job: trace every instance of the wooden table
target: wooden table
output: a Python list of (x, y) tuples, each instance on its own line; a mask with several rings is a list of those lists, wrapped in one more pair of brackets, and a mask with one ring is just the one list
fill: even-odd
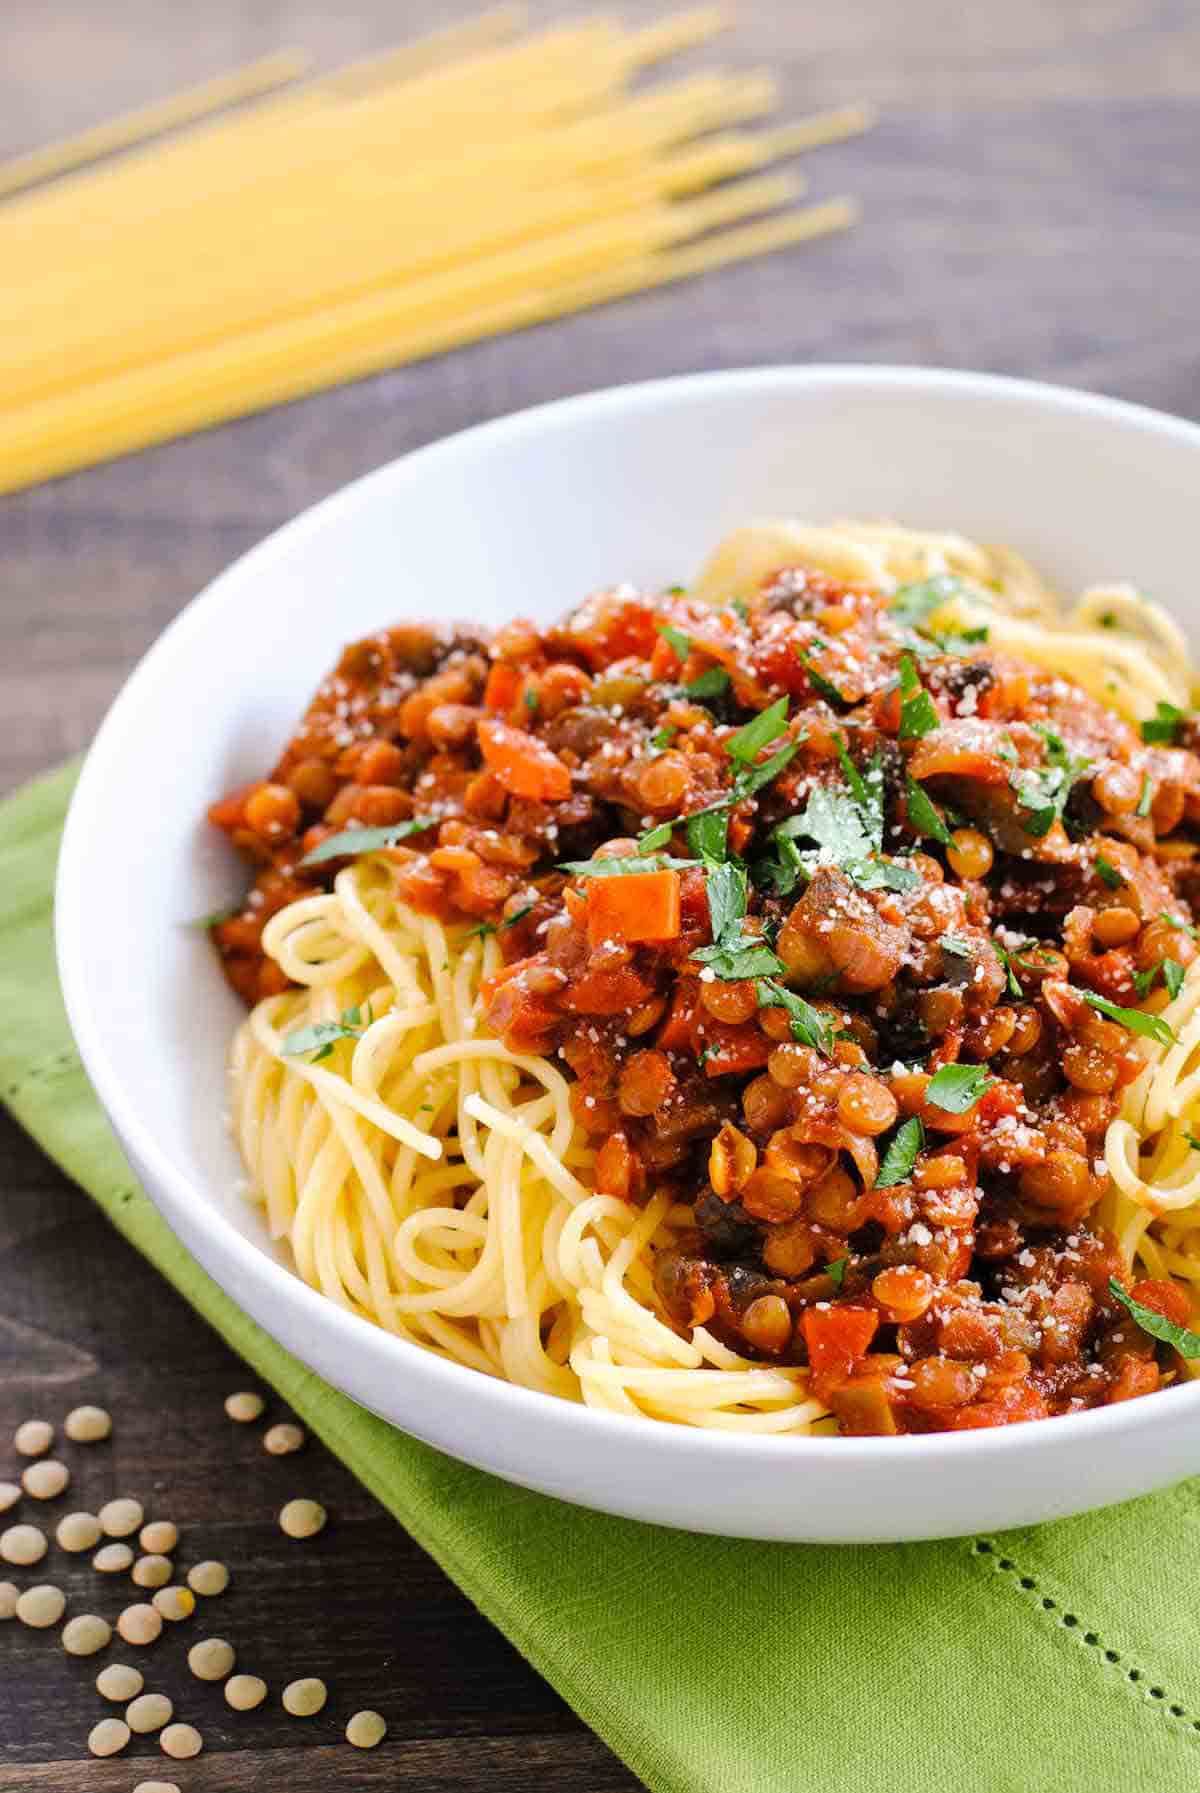
[[(743, 0), (727, 59), (781, 71), (785, 117), (863, 96), (883, 110), (875, 134), (810, 159), (814, 193), (859, 192), (866, 220), (856, 234), (389, 375), (0, 502), (0, 789), (82, 747), (128, 668), (185, 601), (225, 564), (299, 509), (380, 462), (467, 424), (567, 392), (679, 370), (788, 360), (913, 361), (1049, 377), (1200, 417), (1200, 198), (1200, 14), (1190, 0), (1016, 0), (981, 8), (949, 0), (852, 0), (838, 6)], [(281, 1463), (222, 1415), (222, 1397), (247, 1381), (237, 1362), (0, 1112), (0, 1439), (32, 1412), (58, 1416), (84, 1398), (111, 1406), (119, 1425), (112, 1445), (74, 1452), (77, 1486), (48, 1516), (129, 1490), (186, 1527), (188, 1553), (226, 1559), (236, 1576), (212, 1623), (273, 1686), (302, 1673), (325, 1675), (333, 1694), (324, 1716), (301, 1725), (272, 1705), (238, 1716), (182, 1668), (182, 1638), (157, 1647), (148, 1673), (206, 1733), (206, 1754), (170, 1772), (189, 1793), (390, 1788), (611, 1793), (637, 1784), (334, 1461), (317, 1448)], [(240, 0), (167, 8), (157, 0), (8, 0), (0, 33), (0, 153), (43, 141), (291, 40), (307, 43), (328, 63), (443, 22), (439, 0), (362, 0), (351, 10), (292, 0), (270, 7)], [(0, 1790), (124, 1793), (163, 1761), (149, 1743), (105, 1764), (86, 1758), (83, 1739), (100, 1714), (92, 1664), (67, 1661), (51, 1638), (13, 1624), (0, 1630)], [(316, 1495), (336, 1517), (317, 1548), (286, 1552), (268, 1517), (293, 1492)], [(368, 1704), (387, 1714), (389, 1743), (368, 1757), (340, 1742), (345, 1716)], [(122, 1598), (56, 1554), (54, 1575), (111, 1617)], [(655, 17), (651, 0), (624, 0), (627, 16)], [(0, 1479), (12, 1473), (8, 1446), (0, 1446)], [(539, 18), (574, 10), (536, 3)]]

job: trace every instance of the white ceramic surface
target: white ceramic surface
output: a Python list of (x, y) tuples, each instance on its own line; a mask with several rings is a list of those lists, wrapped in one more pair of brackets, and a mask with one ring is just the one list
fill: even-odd
[(225, 1054), (238, 1012), (201, 934), (183, 924), (241, 889), (245, 874), (201, 820), (208, 801), (268, 766), (341, 643), (401, 617), (552, 618), (596, 586), (627, 578), (653, 585), (688, 577), (724, 530), (759, 515), (882, 515), (1016, 545), (1069, 590), (1102, 578), (1131, 578), (1194, 625), (1194, 518), (1200, 490), (1200, 427), (1099, 398), (983, 376), (900, 369), (813, 367), (696, 376), (588, 395), (492, 423), (411, 455), (337, 493), (248, 553), (184, 611), (137, 668), (112, 708), (87, 760), (66, 828), (58, 886), (58, 957), (72, 1025), (88, 1070), (141, 1181), (172, 1227), (214, 1278), (272, 1335), (354, 1399), (444, 1451), (531, 1488), (610, 1512), (693, 1529), (783, 1540), (870, 1541), (962, 1534), (1043, 1520), (1126, 1498), (1200, 1470), (1200, 1383), (1079, 1416), (967, 1435), (879, 1440), (750, 1439), (603, 1414), (495, 1382), (387, 1336), (310, 1291), (273, 1253), (255, 1213), (236, 1192), (240, 1168), (225, 1127)]

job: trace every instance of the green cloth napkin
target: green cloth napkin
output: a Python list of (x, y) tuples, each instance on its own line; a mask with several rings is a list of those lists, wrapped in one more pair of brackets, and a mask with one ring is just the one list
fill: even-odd
[[(73, 765), (36, 782), (0, 806), (0, 1094), (24, 1126), (254, 1369), (276, 1390), (655, 1793), (816, 1793), (843, 1787), (878, 1793), (1183, 1793), (1200, 1785), (1199, 1501), (1195, 1482), (1105, 1513), (997, 1538), (890, 1547), (834, 1548), (758, 1544), (687, 1535), (587, 1513), (514, 1488), (445, 1458), (354, 1406), (270, 1340), (191, 1259), (134, 1183), (74, 1052), (56, 980), (51, 934), (51, 888), (60, 831), (76, 770)], [(796, 1500), (804, 1501), (803, 1452), (789, 1452)]]

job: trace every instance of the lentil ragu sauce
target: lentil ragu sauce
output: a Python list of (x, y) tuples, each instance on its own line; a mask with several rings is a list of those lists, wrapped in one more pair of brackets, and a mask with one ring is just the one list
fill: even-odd
[[(554, 1055), (570, 1069), (575, 1116), (596, 1143), (595, 1187), (636, 1204), (663, 1188), (694, 1209), (694, 1228), (654, 1261), (662, 1309), (682, 1331), (701, 1324), (751, 1359), (811, 1366), (814, 1390), (849, 1434), (954, 1430), (1043, 1417), (1148, 1393), (1172, 1375), (1173, 1354), (1140, 1329), (1108, 1289), (1126, 1271), (1113, 1240), (1088, 1222), (1104, 1187), (1103, 1136), (1141, 1062), (1135, 1030), (1150, 989), (1172, 988), (1197, 953), (1190, 930), (1200, 819), (1200, 770), (1187, 721), (1141, 732), (1064, 680), (991, 650), (982, 629), (947, 639), (927, 626), (946, 590), (921, 585), (889, 597), (795, 568), (774, 576), (752, 600), (717, 611), (682, 594), (601, 593), (545, 632), (518, 621), (495, 635), (400, 626), (347, 648), (270, 777), (217, 802), (210, 817), (259, 869), (243, 909), (212, 929), (230, 981), (249, 1004), (286, 986), (259, 944), (264, 921), (285, 903), (327, 885), (346, 858), (302, 861), (343, 830), (419, 824), (385, 848), (401, 898), (419, 910), (497, 930), (506, 965), (485, 990), (488, 1024), (516, 1050)], [(1139, 1282), (1133, 1295), (1183, 1325), (1187, 1304), (1170, 1283)]]

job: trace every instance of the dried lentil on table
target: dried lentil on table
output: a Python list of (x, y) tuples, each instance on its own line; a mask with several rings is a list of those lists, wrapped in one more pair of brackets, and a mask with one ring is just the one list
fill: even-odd
[(54, 1428), (46, 1421), (39, 1419), (31, 1419), (18, 1426), (14, 1435), (14, 1446), (19, 1454), (28, 1457), (36, 1457), (45, 1454), (50, 1448), (54, 1439)]
[(79, 1657), (92, 1655), (107, 1647), (112, 1638), (112, 1628), (104, 1618), (95, 1614), (83, 1614), (73, 1617), (64, 1627), (61, 1638), (63, 1647), (67, 1654)]
[(232, 1676), (225, 1685), (224, 1694), (227, 1704), (233, 1709), (239, 1711), (252, 1710), (261, 1704), (266, 1697), (268, 1689), (265, 1681), (260, 1677), (243, 1673)]
[(126, 1722), (135, 1734), (149, 1734), (163, 1729), (173, 1718), (173, 1702), (165, 1695), (158, 1693), (143, 1693), (132, 1700), (125, 1714)]
[(57, 1459), (46, 1458), (29, 1465), (22, 1474), (21, 1481), (25, 1492), (35, 1499), (44, 1500), (57, 1498), (69, 1485), (70, 1473), (66, 1465)]
[(326, 1510), (318, 1503), (310, 1499), (300, 1498), (288, 1502), (281, 1511), (279, 1517), (280, 1527), (287, 1536), (297, 1539), (305, 1539), (317, 1535), (325, 1526), (327, 1519)]
[(173, 1566), (167, 1557), (160, 1555), (147, 1555), (136, 1559), (131, 1572), (131, 1578), (137, 1586), (150, 1589), (162, 1588), (170, 1582), (173, 1572)]
[(354, 1714), (347, 1724), (345, 1734), (347, 1741), (353, 1746), (360, 1749), (371, 1749), (377, 1747), (386, 1736), (387, 1728), (386, 1722), (378, 1712), (368, 1709)]
[(7, 1481), (0, 1481), (0, 1513), (6, 1512), (12, 1508), (21, 1497), (21, 1489), (18, 1484)]
[(139, 1544), (144, 1552), (157, 1556), (165, 1556), (174, 1550), (178, 1544), (179, 1534), (178, 1529), (173, 1522), (166, 1520), (156, 1520), (144, 1525), (139, 1535)]
[(148, 1645), (159, 1637), (163, 1628), (163, 1618), (153, 1606), (137, 1603), (124, 1609), (117, 1619), (117, 1630), (126, 1642), (137, 1645)]
[(125, 1748), (129, 1741), (131, 1734), (129, 1728), (123, 1721), (111, 1717), (100, 1720), (93, 1728), (88, 1737), (88, 1749), (95, 1757), (106, 1757), (117, 1754)]
[(263, 1437), (264, 1448), (270, 1454), (279, 1456), (292, 1454), (300, 1450), (306, 1442), (306, 1434), (299, 1426), (287, 1423), (281, 1423), (270, 1427)]
[(48, 1548), (45, 1536), (37, 1527), (29, 1524), (17, 1524), (0, 1533), (0, 1559), (17, 1566), (32, 1566), (44, 1557)]
[(64, 1423), (64, 1432), (71, 1441), (79, 1443), (93, 1443), (103, 1441), (110, 1436), (112, 1429), (112, 1419), (107, 1411), (97, 1406), (85, 1404), (73, 1409), (68, 1415)]
[(100, 1508), (98, 1516), (104, 1531), (110, 1537), (123, 1539), (138, 1531), (144, 1520), (144, 1510), (136, 1499), (120, 1497), (109, 1501)]
[(253, 1392), (237, 1392), (227, 1397), (224, 1404), (225, 1412), (229, 1418), (239, 1423), (249, 1423), (260, 1417), (264, 1409), (264, 1403), (261, 1396)]
[(306, 1717), (315, 1715), (323, 1709), (327, 1699), (327, 1689), (324, 1682), (316, 1677), (304, 1677), (289, 1683), (283, 1691), (282, 1702), (285, 1709), (291, 1716)]
[(101, 1573), (118, 1573), (130, 1568), (134, 1560), (133, 1550), (125, 1543), (111, 1543), (101, 1547), (92, 1559), (92, 1566)]
[(236, 1660), (234, 1648), (227, 1640), (220, 1638), (201, 1639), (188, 1652), (188, 1665), (192, 1674), (203, 1681), (222, 1681), (231, 1673)]
[(195, 1727), (183, 1723), (168, 1725), (160, 1735), (160, 1746), (165, 1754), (175, 1759), (189, 1759), (199, 1754), (203, 1746), (203, 1741), (200, 1733)]
[(96, 1516), (83, 1510), (62, 1516), (56, 1528), (55, 1537), (60, 1547), (70, 1553), (78, 1553), (94, 1548), (102, 1535), (102, 1529)]
[(38, 1584), (22, 1592), (17, 1600), (16, 1615), (21, 1622), (32, 1628), (45, 1629), (54, 1626), (61, 1618), (66, 1606), (66, 1597), (62, 1590), (51, 1584)]
[(210, 1598), (218, 1596), (227, 1590), (231, 1575), (225, 1564), (215, 1560), (207, 1560), (193, 1566), (187, 1573), (187, 1583), (194, 1593)]
[(0, 1620), (12, 1620), (16, 1615), (19, 1590), (13, 1582), (5, 1580), (0, 1582)]
[(191, 1616), (195, 1609), (195, 1596), (188, 1588), (177, 1585), (161, 1587), (153, 1596), (153, 1605), (163, 1618), (173, 1623), (181, 1622)]
[(96, 1688), (102, 1697), (111, 1701), (125, 1703), (137, 1696), (144, 1688), (144, 1678), (140, 1671), (130, 1665), (113, 1663), (102, 1669), (96, 1679)]

